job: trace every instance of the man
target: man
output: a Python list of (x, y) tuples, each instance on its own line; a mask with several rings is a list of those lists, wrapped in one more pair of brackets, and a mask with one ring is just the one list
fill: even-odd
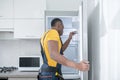
[(89, 62), (87, 61), (81, 61), (80, 63), (76, 63), (70, 60), (69, 60), (63, 56), (63, 52), (67, 47), (70, 42), (70, 41), (72, 38), (72, 36), (76, 33), (72, 32), (70, 33), (68, 38), (63, 45), (60, 37), (63, 33), (63, 31), (64, 27), (61, 19), (57, 18), (56, 18), (52, 20), (51, 23), (51, 29), (49, 30), (42, 36), (40, 41), (41, 45), (41, 51), (43, 59), (43, 64), (41, 68), (41, 70), (39, 74), (39, 80), (65, 80), (62, 77), (61, 68), (61, 64), (66, 66), (70, 67), (83, 71), (88, 71), (89, 69)]

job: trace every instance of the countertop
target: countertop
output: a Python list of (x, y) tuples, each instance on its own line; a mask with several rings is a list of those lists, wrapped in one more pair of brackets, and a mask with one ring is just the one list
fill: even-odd
[(15, 77), (13, 78), (18, 77), (20, 78), (21, 76), (22, 78), (26, 77), (33, 78), (37, 78), (38, 72), (24, 72), (16, 71), (12, 71), (14, 72), (1, 73), (0, 72), (0, 77), (9, 77), (7, 78), (11, 77)]
[[(12, 71), (14, 72), (1, 73), (0, 74), (0, 78), (37, 78), (38, 72), (24, 72), (16, 71)], [(63, 77), (66, 79), (79, 79), (81, 77), (79, 75), (73, 74), (63, 74)]]

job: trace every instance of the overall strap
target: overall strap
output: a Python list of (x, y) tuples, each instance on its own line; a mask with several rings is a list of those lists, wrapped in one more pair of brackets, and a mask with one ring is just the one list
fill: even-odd
[[(63, 51), (61, 46), (60, 53), (62, 55), (63, 55)], [(63, 47), (63, 43), (60, 36), (60, 40)]]
[(43, 62), (48, 65), (47, 57), (46, 56), (45, 52), (43, 48), (44, 44), (44, 40), (46, 36), (49, 31), (44, 35), (43, 40), (43, 47), (40, 39), (40, 43), (41, 49), (41, 53), (43, 60)]

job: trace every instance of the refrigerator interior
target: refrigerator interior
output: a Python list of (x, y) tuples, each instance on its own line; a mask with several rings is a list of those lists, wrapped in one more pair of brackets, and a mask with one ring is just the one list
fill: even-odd
[[(60, 18), (63, 22), (64, 28), (64, 32), (62, 36), (61, 37), (63, 43), (66, 41), (69, 36), (69, 33), (73, 31), (76, 31), (77, 34), (74, 35), (69, 45), (65, 51), (64, 52), (64, 56), (70, 60), (77, 62), (81, 61), (80, 60), (80, 53), (81, 55), (80, 51), (79, 47), (80, 49), (80, 38), (79, 40), (80, 35), (79, 32), (80, 34), (79, 30), (80, 32), (79, 28), (80, 30), (79, 25), (78, 16), (47, 16), (46, 19), (46, 30), (50, 29), (51, 27), (51, 23), (52, 19), (56, 18)], [(79, 71), (75, 69), (69, 67), (63, 66), (62, 67), (62, 73), (65, 74), (79, 74)]]

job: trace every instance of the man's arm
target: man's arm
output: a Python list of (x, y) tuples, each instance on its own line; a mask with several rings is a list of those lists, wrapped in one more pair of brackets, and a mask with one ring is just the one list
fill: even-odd
[(48, 48), (50, 53), (50, 57), (57, 62), (63, 65), (77, 69), (83, 71), (88, 71), (89, 70), (89, 66), (88, 61), (81, 61), (80, 63), (76, 63), (70, 60), (69, 60), (63, 56), (61, 55), (60, 54), (58, 50), (58, 42), (53, 40), (49, 40), (48, 43)]
[(73, 35), (77, 33), (74, 32), (70, 32), (68, 39), (66, 40), (62, 47), (63, 53), (65, 51), (69, 44), (71, 40)]

